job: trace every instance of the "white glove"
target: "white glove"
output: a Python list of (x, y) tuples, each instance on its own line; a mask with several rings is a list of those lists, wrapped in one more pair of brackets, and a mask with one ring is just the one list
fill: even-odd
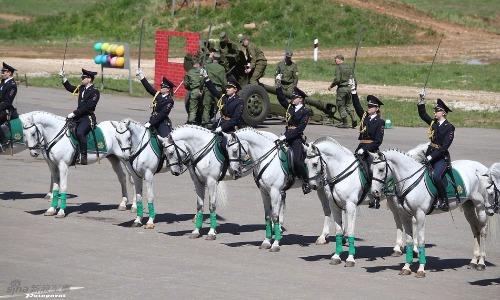
[(286, 140), (286, 136), (284, 135), (283, 135), (278, 138), (280, 142), (281, 141), (285, 141)]
[(59, 73), (58, 72), (59, 77), (64, 78), (65, 76), (64, 70), (62, 68)]
[(429, 163), (432, 159), (432, 156), (428, 155), (426, 158)]
[(348, 81), (348, 83), (351, 88), (351, 94), (357, 94), (357, 90), (355, 89), (357, 89), (356, 82), (354, 78), (350, 78)]
[(145, 128), (149, 128), (151, 126), (150, 122), (146, 122), (144, 126)]
[(283, 74), (279, 73), (281, 74), (277, 74), (276, 76), (276, 80), (278, 81), (281, 81), (282, 79)]
[(218, 133), (222, 132), (222, 128), (220, 126), (216, 128), (214, 132), (217, 133)]
[(363, 155), (364, 153), (364, 149), (360, 148), (359, 150), (358, 148), (357, 154), (359, 155)]
[(75, 116), (76, 115), (72, 112), (73, 113), (68, 114), (67, 118), (70, 119), (74, 118)]
[(199, 71), (201, 76), (205, 78), (209, 77), (208, 76), (208, 74), (206, 70), (207, 69), (202, 68), (201, 67)]
[(145, 76), (141, 68), (138, 68), (136, 71), (136, 76), (139, 80), (143, 80), (141, 79), (145, 78)]
[(419, 97), (420, 99), (419, 104), (424, 104), (425, 102), (426, 93), (425, 89), (422, 89), (419, 93)]

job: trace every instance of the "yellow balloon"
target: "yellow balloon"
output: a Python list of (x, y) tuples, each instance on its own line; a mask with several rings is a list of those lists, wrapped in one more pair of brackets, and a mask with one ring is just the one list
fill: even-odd
[(115, 67), (116, 65), (116, 67), (120, 67), (120, 68), (124, 66), (125, 61), (124, 57), (116, 57)]
[(111, 54), (115, 54), (116, 49), (117, 45), (115, 44), (111, 44), (113, 45), (110, 45), (109, 51)]
[(123, 45), (119, 45), (115, 50), (115, 54), (118, 56), (122, 56), (124, 55), (125, 49)]
[(109, 47), (109, 43), (103, 43), (101, 47), (101, 50), (107, 52)]

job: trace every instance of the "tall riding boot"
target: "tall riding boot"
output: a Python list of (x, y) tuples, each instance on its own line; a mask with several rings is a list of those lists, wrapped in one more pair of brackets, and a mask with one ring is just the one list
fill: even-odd
[(87, 148), (85, 147), (80, 146), (80, 164), (83, 165), (87, 165)]
[(304, 194), (307, 194), (311, 192), (311, 188), (307, 180), (303, 180), (302, 186), (302, 190)]
[(438, 195), (438, 200), (437, 207), (442, 210), (444, 211), (448, 211), (449, 209), (449, 202), (447, 196), (447, 194), (442, 184), (443, 183), (440, 183), (436, 182), (436, 186)]

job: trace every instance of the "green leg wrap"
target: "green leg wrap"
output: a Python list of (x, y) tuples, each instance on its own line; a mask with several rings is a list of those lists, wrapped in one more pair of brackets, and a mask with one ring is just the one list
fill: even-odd
[(420, 264), (424, 264), (425, 266), (426, 262), (426, 257), (425, 250), (425, 246), (420, 246), (418, 247), (419, 257), (419, 262)]
[(407, 244), (406, 249), (406, 263), (411, 264), (412, 264), (413, 260), (413, 244)]
[(274, 230), (275, 240), (280, 241), (282, 237), (281, 228), (281, 226), (279, 222), (274, 224)]
[(196, 215), (195, 224), (195, 228), (200, 229), (202, 228), (203, 218), (203, 213), (202, 211), (198, 211)]
[(143, 215), (143, 203), (141, 198), (138, 202), (137, 200), (137, 215), (138, 217), (142, 217)]
[(349, 236), (348, 239), (349, 251), (349, 255), (355, 255), (355, 248), (354, 244), (355, 238), (354, 236)]
[(265, 222), (266, 226), (266, 237), (267, 239), (271, 239), (272, 237), (272, 222), (270, 220), (266, 220)]
[(51, 207), (56, 208), (57, 208), (59, 198), (60, 194), (59, 195), (59, 190), (53, 190), (52, 193), (52, 198)]
[(148, 203), (148, 207), (149, 217), (153, 219), (155, 218), (155, 214), (154, 203)]
[(217, 217), (216, 219), (217, 215), (216, 212), (211, 212), (210, 215), (210, 227), (214, 229), (216, 229), (217, 225)]
[(335, 252), (338, 256), (339, 255), (342, 253), (343, 249), (343, 242), (342, 244), (343, 235), (341, 234), (337, 234), (336, 237), (336, 245)]
[(67, 195), (66, 193), (60, 193), (60, 208), (64, 210), (66, 209), (66, 205)]

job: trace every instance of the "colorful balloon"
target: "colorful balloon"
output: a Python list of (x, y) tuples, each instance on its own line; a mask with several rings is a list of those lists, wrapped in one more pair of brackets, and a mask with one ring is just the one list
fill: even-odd
[(110, 56), (106, 55), (102, 55), (101, 58), (101, 64), (107, 64), (108, 60), (108, 57)]
[(116, 59), (115, 66), (120, 68), (124, 67), (125, 60), (124, 57), (116, 57)]
[(101, 51), (102, 43), (100, 42), (96, 42), (94, 45), (94, 49), (96, 52), (100, 52)]
[(109, 48), (109, 53), (114, 55), (115, 53), (116, 47), (118, 47), (114, 44), (111, 44)]
[(124, 55), (125, 49), (123, 45), (119, 45), (115, 50), (115, 54), (118, 56), (122, 56)]
[(110, 64), (112, 67), (116, 67), (116, 63), (117, 57), (112, 57), (114, 58), (111, 58)]
[(97, 55), (96, 57), (95, 55), (94, 62), (97, 64), (101, 64), (101, 56), (103, 55)]
[(105, 52), (107, 52), (109, 47), (109, 43), (103, 43), (101, 46), (101, 50)]

